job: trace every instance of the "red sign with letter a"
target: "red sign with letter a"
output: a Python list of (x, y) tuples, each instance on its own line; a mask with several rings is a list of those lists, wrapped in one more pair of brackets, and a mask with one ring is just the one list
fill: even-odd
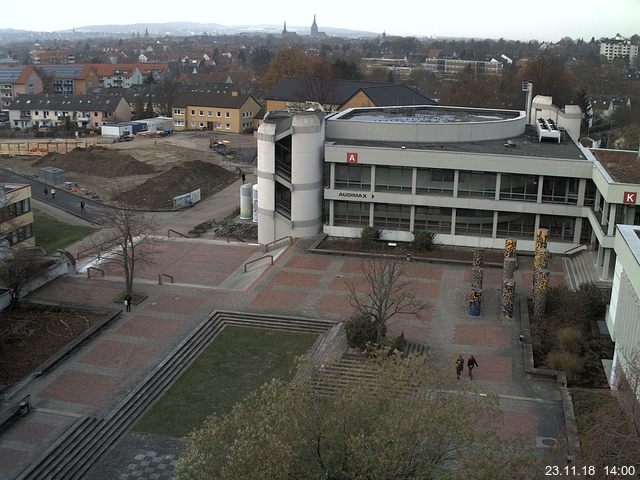
[(356, 152), (347, 152), (346, 157), (347, 155), (347, 163), (358, 163), (358, 153)]
[(637, 192), (624, 192), (624, 195), (623, 204), (628, 204), (635, 205), (637, 200)]

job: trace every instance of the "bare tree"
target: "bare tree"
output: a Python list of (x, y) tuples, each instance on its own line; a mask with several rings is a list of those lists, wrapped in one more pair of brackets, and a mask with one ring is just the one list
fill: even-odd
[(630, 413), (636, 432), (640, 435), (640, 347), (623, 350), (620, 352), (623, 360), (624, 368), (616, 372), (621, 392), (620, 399), (626, 411)]
[(10, 308), (13, 310), (18, 305), (22, 290), (29, 281), (31, 279), (42, 272), (54, 262), (43, 257), (43, 253), (29, 249), (16, 252), (12, 255), (4, 260), (0, 266), (0, 282), (10, 292), (11, 298)]
[(132, 296), (135, 267), (140, 264), (152, 263), (155, 252), (150, 239), (156, 228), (155, 219), (140, 211), (134, 210), (127, 204), (121, 203), (115, 208), (107, 208), (102, 215), (102, 219), (105, 225), (115, 230), (116, 234), (113, 240), (113, 247), (109, 254), (109, 262), (119, 265), (124, 271), (126, 294)]
[(363, 295), (358, 295), (354, 281), (348, 283), (351, 304), (356, 310), (358, 315), (369, 316), (376, 329), (378, 344), (383, 338), (389, 320), (399, 313), (412, 314), (416, 315), (428, 305), (418, 300), (410, 282), (403, 279), (405, 272), (405, 261), (398, 256), (380, 258), (373, 257), (363, 261), (362, 266), (362, 272), (365, 278), (365, 283), (369, 291)]
[(156, 102), (160, 108), (160, 114), (168, 116), (172, 116), (173, 105), (180, 94), (180, 86), (178, 82), (171, 78), (166, 78), (160, 83), (156, 84), (154, 90)]

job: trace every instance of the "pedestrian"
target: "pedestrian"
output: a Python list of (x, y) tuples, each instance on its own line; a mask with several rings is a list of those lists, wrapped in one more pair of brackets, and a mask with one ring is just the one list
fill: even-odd
[(464, 358), (460, 354), (456, 361), (456, 369), (457, 379), (460, 379), (464, 368)]
[(55, 200), (55, 188), (52, 188), (51, 191), (52, 199)]
[(81, 211), (82, 213), (86, 213), (85, 202), (82, 200), (81, 199), (80, 205)]
[(131, 312), (131, 296), (127, 294), (124, 298), (124, 303), (126, 313), (127, 312)]
[(479, 366), (476, 360), (473, 355), (471, 355), (467, 362), (467, 366), (469, 371), (469, 376), (473, 381), (473, 368), (475, 367), (479, 367)]
[(244, 171), (243, 170), (241, 176), (242, 184), (246, 183), (245, 182), (246, 178), (246, 176)]
[(46, 186), (43, 191), (45, 197), (47, 197), (49, 192)]

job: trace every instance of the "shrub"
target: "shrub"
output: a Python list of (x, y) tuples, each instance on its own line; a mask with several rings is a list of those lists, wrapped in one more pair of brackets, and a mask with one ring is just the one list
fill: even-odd
[(436, 235), (432, 232), (415, 232), (414, 235), (414, 239), (411, 245), (412, 249), (423, 251), (428, 251), (432, 249), (433, 244), (433, 240)]
[(400, 351), (398, 352), (403, 352), (406, 344), (406, 340), (403, 332), (398, 336), (393, 338), (390, 343), (390, 347), (392, 351), (395, 350)]
[(564, 327), (557, 331), (556, 336), (557, 344), (560, 351), (571, 353), (578, 354), (584, 350), (585, 344), (584, 336), (581, 330), (575, 327), (570, 326), (568, 327)]
[(376, 328), (370, 316), (366, 314), (358, 314), (351, 317), (347, 322), (345, 328), (346, 329), (347, 341), (350, 347), (364, 350), (368, 343), (375, 343), (377, 339), (377, 335)]
[(363, 244), (372, 245), (376, 241), (380, 239), (381, 234), (380, 230), (374, 227), (367, 226), (362, 229), (360, 238)]
[(575, 294), (577, 296), (578, 302), (583, 307), (583, 311), (592, 317), (600, 317), (605, 314), (607, 302), (604, 298), (601, 290), (594, 284), (589, 283), (581, 285)]
[(563, 370), (565, 373), (569, 382), (573, 381), (578, 373), (581, 372), (584, 366), (584, 359), (581, 358), (568, 352), (561, 352), (553, 351), (547, 355), (547, 365), (554, 370)]

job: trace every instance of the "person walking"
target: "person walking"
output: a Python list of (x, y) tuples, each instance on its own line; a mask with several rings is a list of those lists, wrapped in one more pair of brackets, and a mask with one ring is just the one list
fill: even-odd
[(456, 369), (457, 379), (460, 379), (464, 368), (464, 358), (460, 354), (456, 361)]
[(467, 362), (467, 365), (469, 373), (469, 377), (473, 380), (473, 371), (474, 367), (479, 367), (479, 366), (476, 360), (473, 355), (471, 355)]
[(126, 313), (127, 312), (131, 312), (131, 296), (127, 294), (124, 298), (124, 303)]
[(47, 188), (48, 187), (44, 187), (43, 193), (44, 193), (45, 198), (47, 197), (49, 192)]
[(51, 191), (52, 199), (55, 200), (55, 188), (52, 188)]
[(241, 176), (242, 184), (246, 183), (245, 182), (246, 178), (246, 176), (244, 171), (243, 170)]
[(82, 200), (81, 199), (80, 205), (81, 211), (82, 213), (86, 213), (85, 202)]

